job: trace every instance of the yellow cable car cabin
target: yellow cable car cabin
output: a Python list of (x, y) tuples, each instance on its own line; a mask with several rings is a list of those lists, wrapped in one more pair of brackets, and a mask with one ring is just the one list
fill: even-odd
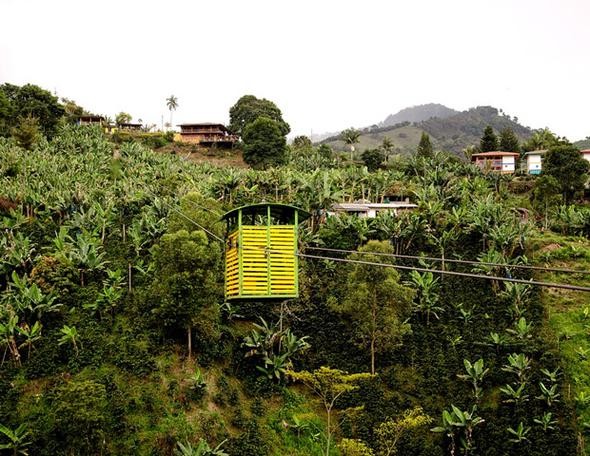
[(296, 254), (298, 246), (298, 225), (309, 217), (309, 213), (293, 206), (275, 203), (262, 203), (240, 207), (226, 213), (222, 218), (227, 224), (225, 260), (225, 295), (227, 300), (238, 300), (267, 298), (282, 299), (298, 297), (298, 258)]

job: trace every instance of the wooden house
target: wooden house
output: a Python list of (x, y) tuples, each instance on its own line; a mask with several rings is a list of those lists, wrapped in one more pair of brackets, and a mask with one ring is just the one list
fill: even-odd
[(238, 137), (229, 133), (228, 129), (223, 124), (213, 123), (193, 123), (189, 124), (180, 124), (179, 126), (181, 130), (178, 139), (183, 142), (195, 143), (205, 147), (210, 147), (215, 145), (221, 147), (231, 147), (238, 139)]
[(141, 123), (137, 123), (126, 122), (118, 124), (118, 129), (128, 131), (141, 131), (142, 125)]
[(476, 153), (472, 155), (471, 159), (474, 164), (485, 171), (490, 171), (499, 172), (503, 174), (514, 174), (516, 167), (516, 161), (519, 156), (519, 153), (498, 151), (492, 151), (490, 152)]
[(101, 116), (95, 115), (81, 115), (83, 116), (79, 116), (77, 123), (79, 125), (101, 125), (105, 122), (105, 118)]
[(359, 201), (352, 203), (340, 203), (334, 204), (328, 214), (333, 215), (344, 213), (355, 215), (362, 218), (375, 218), (379, 212), (390, 212), (397, 216), (401, 211), (413, 210), (418, 206), (406, 200), (407, 201), (395, 201), (384, 203), (374, 203), (363, 201)]

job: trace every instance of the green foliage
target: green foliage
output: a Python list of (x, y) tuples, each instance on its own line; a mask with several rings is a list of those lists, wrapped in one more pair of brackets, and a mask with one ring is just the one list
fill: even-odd
[(132, 120), (132, 116), (128, 113), (124, 112), (120, 112), (115, 116), (115, 121), (117, 125), (120, 125), (124, 123), (128, 123)]
[(480, 148), (481, 152), (485, 152), (496, 151), (498, 150), (498, 139), (494, 132), (492, 127), (488, 125), (485, 129), (482, 137), (480, 141)]
[(416, 428), (429, 425), (433, 420), (427, 415), (423, 411), (421, 407), (417, 407), (404, 411), (401, 415), (393, 419), (389, 419), (379, 425), (375, 431), (375, 434), (379, 450), (378, 455), (391, 456), (398, 454), (398, 443), (404, 434)]
[(360, 440), (354, 439), (343, 438), (338, 444), (337, 446), (342, 456), (374, 456), (374, 454), (370, 447), (369, 447), (364, 443)]
[(250, 335), (244, 338), (244, 345), (248, 350), (244, 357), (248, 358), (253, 357), (257, 359), (260, 364), (256, 366), (256, 369), (263, 373), (268, 379), (282, 381), (288, 369), (292, 368), (292, 362), (291, 358), (299, 352), (309, 349), (309, 345), (306, 341), (307, 337), (303, 337), (299, 338), (294, 335), (289, 328), (280, 329), (279, 324), (268, 325), (265, 320), (261, 317), (261, 324), (254, 324), (255, 328), (251, 331)]
[[(376, 354), (389, 350), (400, 344), (402, 336), (411, 330), (405, 320), (408, 314), (413, 297), (412, 290), (400, 284), (399, 273), (392, 268), (387, 268), (362, 264), (355, 264), (348, 275), (347, 282), (349, 286), (346, 293), (346, 297), (342, 302), (332, 303), (332, 307), (336, 312), (349, 316), (355, 323), (355, 333), (358, 345), (370, 352), (371, 360), (371, 374), (375, 373), (375, 360)], [(393, 253), (388, 242), (371, 241), (359, 250), (366, 253)], [(352, 254), (349, 259), (356, 261), (365, 261), (371, 263), (386, 263), (387, 257), (374, 255)]]
[(499, 150), (507, 152), (520, 152), (520, 145), (518, 137), (515, 135), (514, 131), (510, 128), (506, 128), (501, 130), (499, 138)]
[(278, 122), (266, 117), (259, 117), (244, 127), (242, 135), (242, 139), (244, 143), (243, 156), (245, 162), (255, 168), (264, 168), (281, 165), (285, 163), (287, 158), (286, 153), (286, 141)]
[(570, 203), (578, 192), (582, 190), (588, 178), (588, 174), (590, 170), (590, 163), (583, 158), (575, 147), (571, 146), (557, 146), (552, 148), (543, 156), (543, 173), (554, 178), (559, 184), (563, 199), (566, 204)]
[(23, 423), (13, 430), (5, 426), (0, 424), (0, 433), (8, 443), (0, 443), (0, 450), (11, 450), (13, 455), (21, 455), (28, 456), (28, 452), (27, 448), (31, 443), (29, 440), (29, 432), (25, 423)]
[(246, 127), (254, 122), (258, 119), (263, 117), (272, 120), (280, 132), (280, 135), (284, 137), (290, 132), (290, 125), (283, 120), (281, 110), (272, 101), (265, 99), (259, 99), (252, 95), (244, 95), (231, 107), (229, 112), (230, 120), (229, 130), (233, 133), (243, 137)]
[(361, 157), (365, 165), (371, 172), (375, 171), (381, 167), (385, 159), (384, 153), (379, 149), (367, 149), (362, 153)]
[(108, 433), (109, 414), (107, 392), (104, 385), (90, 380), (86, 381), (72, 381), (62, 386), (59, 390), (55, 399), (54, 408), (56, 431), (63, 436), (65, 448), (71, 451), (78, 451), (84, 454), (94, 454), (97, 450), (104, 447), (105, 438)]
[(417, 156), (426, 158), (427, 157), (432, 157), (433, 153), (433, 148), (432, 144), (430, 140), (430, 136), (425, 132), (423, 132), (417, 149)]
[(180, 442), (177, 442), (177, 448), (174, 453), (177, 456), (228, 456), (228, 454), (222, 450), (222, 446), (226, 441), (222, 442), (214, 448), (211, 448), (207, 442), (201, 439), (196, 447), (194, 447), (188, 442), (184, 444)]
[(206, 233), (202, 231), (187, 231), (183, 229), (175, 232), (164, 234), (156, 245), (151, 249), (157, 272), (152, 288), (152, 314), (157, 325), (169, 331), (185, 328), (188, 332), (190, 356), (190, 340), (192, 331), (195, 330), (198, 336), (204, 340), (214, 340), (218, 337), (219, 307), (221, 288), (221, 274), (220, 270), (221, 252), (218, 243), (210, 241)]
[[(58, 124), (64, 113), (64, 109), (59, 103), (57, 97), (53, 96), (50, 92), (32, 84), (27, 84), (20, 87), (16, 85), (6, 83), (0, 86), (0, 130), (1, 135), (3, 127), (5, 136), (13, 127), (17, 127), (19, 123), (29, 118), (34, 119), (40, 130), (45, 136), (52, 137), (57, 131)], [(35, 130), (30, 124), (24, 128)]]
[(22, 118), (18, 126), (13, 128), (12, 134), (19, 146), (25, 149), (29, 150), (40, 141), (41, 137), (38, 120), (35, 117), (27, 116), (28, 117)]

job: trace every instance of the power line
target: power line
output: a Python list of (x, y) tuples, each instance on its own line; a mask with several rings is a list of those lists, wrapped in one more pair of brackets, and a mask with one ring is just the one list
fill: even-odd
[[(446, 271), (435, 269), (409, 266), (405, 266), (393, 264), (372, 262), (342, 258), (327, 257), (318, 255), (312, 255), (300, 253), (294, 253), (294, 256), (305, 258), (318, 259), (340, 262), (359, 264), (405, 270), (414, 270), (420, 272), (430, 272), (439, 274), (493, 280), (554, 288), (558, 288), (579, 291), (590, 292), (590, 287), (584, 287), (575, 285), (536, 281), (532, 280), (519, 279), (485, 275), (453, 271)], [(166, 202), (162, 200), (164, 204), (190, 222), (194, 224), (218, 241), (225, 244), (225, 240), (210, 231)], [(278, 251), (262, 247), (257, 247), (254, 246), (245, 248), (249, 250), (261, 250), (265, 252), (278, 254), (282, 256), (291, 256), (291, 254), (283, 251)], [(352, 253), (366, 253), (364, 252), (348, 251)], [(366, 252), (367, 254), (375, 254), (371, 252)], [(151, 191), (146, 190), (149, 194)]]
[[(198, 223), (183, 213), (173, 206), (168, 203), (162, 198), (160, 198), (162, 203), (188, 221), (192, 223), (220, 242), (225, 243), (225, 240)], [(153, 197), (159, 198), (154, 194), (150, 191), (146, 189), (143, 190), (145, 191)]]
[(500, 281), (526, 284), (530, 285), (534, 285), (552, 288), (559, 288), (579, 291), (590, 292), (590, 287), (576, 286), (578, 285), (563, 284), (511, 278), (485, 275), (453, 271), (445, 271), (441, 270), (410, 266), (405, 266), (387, 263), (369, 262), (367, 261), (328, 257), (317, 255), (302, 254), (298, 252), (297, 256), (307, 258), (320, 259), (341, 262), (383, 267), (405, 270), (412, 270), (420, 272), (431, 272), (444, 275), (449, 275)]
[(406, 259), (418, 259), (441, 262), (477, 265), (483, 265), (522, 269), (537, 270), (547, 272), (574, 273), (588, 275), (590, 275), (590, 271), (586, 270), (580, 270), (561, 268), (550, 268), (528, 265), (518, 265), (468, 260), (455, 259), (449, 258), (431, 257), (411, 255), (396, 254), (381, 252), (367, 252), (355, 250), (349, 250), (307, 246), (305, 250), (313, 250), (343, 253), (349, 253), (369, 255), (383, 256)]

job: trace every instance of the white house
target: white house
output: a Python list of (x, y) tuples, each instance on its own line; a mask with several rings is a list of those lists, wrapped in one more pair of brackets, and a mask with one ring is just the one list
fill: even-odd
[(375, 218), (379, 212), (393, 212), (396, 216), (402, 211), (411, 210), (417, 208), (417, 205), (406, 201), (397, 201), (385, 203), (374, 203), (358, 201), (353, 203), (338, 203), (333, 205), (328, 215), (332, 215), (342, 213), (354, 214), (362, 218)]
[(590, 162), (590, 149), (585, 149), (587, 150), (581, 150), (580, 153), (581, 153), (583, 158)]
[(542, 169), (542, 159), (543, 155), (548, 151), (544, 150), (534, 150), (536, 151), (531, 151), (524, 154), (526, 159), (526, 170), (528, 174), (537, 175), (541, 173)]
[(511, 174), (515, 172), (516, 159), (519, 157), (519, 153), (498, 151), (492, 151), (490, 152), (476, 153), (472, 155), (471, 159), (474, 164), (483, 170), (487, 170), (499, 172), (503, 174)]

